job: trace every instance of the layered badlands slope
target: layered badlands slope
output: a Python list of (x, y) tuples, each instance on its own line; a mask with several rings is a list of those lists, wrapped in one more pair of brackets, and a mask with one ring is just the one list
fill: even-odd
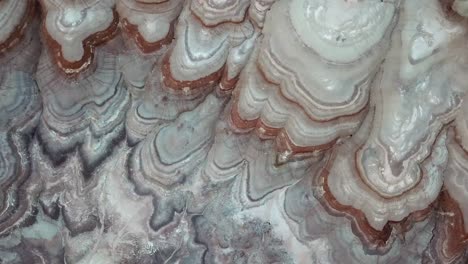
[(0, 0), (0, 263), (288, 263), (467, 263), (468, 252), (468, 0), (64, 0)]

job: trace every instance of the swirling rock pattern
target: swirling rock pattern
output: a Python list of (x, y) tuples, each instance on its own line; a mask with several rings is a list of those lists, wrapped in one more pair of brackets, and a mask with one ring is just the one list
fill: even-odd
[(468, 51), (468, 0), (127, 0), (0, 0), (0, 263), (260, 263), (270, 264), (315, 263), (468, 263)]
[[(122, 57), (122, 69), (125, 77), (130, 87), (135, 87), (138, 92), (144, 89), (146, 79), (154, 64), (164, 53), (174, 38), (175, 30), (177, 19), (183, 7), (184, 1), (180, 0), (160, 1), (147, 1), (124, 0), (116, 2), (116, 7), (120, 17), (122, 31), (127, 48), (126, 56)], [(146, 95), (151, 96), (152, 92), (148, 92)]]
[[(370, 88), (375, 75), (389, 45), (389, 37), (395, 22), (397, 4), (390, 2), (380, 3), (369, 1), (352, 4), (341, 1), (297, 1), (280, 2), (272, 8), (263, 31), (264, 37), (257, 46), (258, 51), (251, 58), (249, 64), (240, 79), (232, 113), (233, 124), (243, 130), (255, 129), (262, 138), (275, 138), (280, 151), (287, 157), (299, 152), (319, 151), (330, 148), (339, 138), (352, 134), (360, 125), (368, 104)], [(333, 15), (345, 11), (347, 15), (335, 22)], [(363, 19), (360, 15), (362, 11), (370, 14)], [(365, 29), (367, 38), (357, 31)], [(313, 16), (310, 10), (314, 8), (318, 10)]]
[(253, 47), (253, 41), (258, 37), (250, 20), (246, 19), (245, 12), (247, 6), (246, 1), (241, 1), (190, 1), (180, 16), (176, 32), (176, 41), (173, 47), (164, 57), (161, 70), (164, 84), (171, 88), (186, 94), (194, 93), (198, 90), (204, 90), (212, 87), (223, 80), (220, 89), (229, 90), (233, 88), (232, 80), (236, 78), (246, 61)]
[(48, 52), (43, 52), (40, 59), (37, 72), (37, 81), (43, 100), (44, 111), (41, 118), (38, 134), (45, 151), (56, 164), (60, 163), (66, 158), (66, 154), (78, 147), (83, 159), (86, 169), (91, 169), (102, 161), (116, 143), (124, 137), (124, 124), (125, 113), (129, 105), (129, 95), (121, 73), (118, 69), (118, 55), (113, 53), (114, 46), (109, 45), (96, 51), (96, 66), (93, 70), (81, 75), (79, 79), (75, 78), (71, 79), (62, 75), (52, 62), (53, 60)]
[(66, 0), (68, 1), (44, 0), (41, 5), (45, 11), (45, 18), (43, 24), (43, 32), (44, 40), (47, 44), (56, 66), (66, 74), (76, 74), (88, 68), (92, 63), (95, 46), (100, 44), (112, 38), (117, 29), (118, 20), (118, 16), (113, 6), (113, 0), (97, 1), (90, 0), (82, 1)]
[(174, 1), (156, 1), (147, 3), (134, 0), (123, 0), (118, 2), (117, 6), (120, 17), (122, 21), (122, 27), (127, 34), (136, 44), (143, 53), (150, 53), (159, 50), (162, 46), (170, 43), (174, 35), (174, 29), (176, 20), (179, 15), (183, 5), (183, 1), (178, 0)]
[(28, 0), (26, 1), (3, 1), (0, 7), (0, 23), (2, 27), (2, 31), (0, 35), (0, 52), (4, 52), (13, 47), (19, 42), (20, 42), (24, 33), (31, 21), (34, 17), (35, 4), (33, 0)]
[[(37, 62), (40, 45), (36, 26), (16, 24), (18, 32), (12, 31), (10, 37), (5, 37), (6, 42), (15, 34), (17, 45), (0, 51), (0, 63), (5, 66), (0, 69), (0, 181), (0, 233), (4, 234), (30, 220), (29, 216), (36, 210), (33, 206), (34, 202), (34, 195), (29, 189), (28, 183), (32, 173), (32, 163), (29, 150), (30, 144), (39, 121), (42, 109), (38, 87), (34, 80), (34, 73)], [(13, 2), (9, 3), (2, 3), (5, 12), (11, 8), (20, 8), (21, 4), (17, 5)], [(19, 23), (16, 18), (10, 17), (5, 13), (3, 17), (5, 22)], [(31, 8), (32, 3), (25, 1), (23, 8)], [(13, 29), (5, 25), (8, 31)], [(32, 16), (29, 20), (35, 20)]]

